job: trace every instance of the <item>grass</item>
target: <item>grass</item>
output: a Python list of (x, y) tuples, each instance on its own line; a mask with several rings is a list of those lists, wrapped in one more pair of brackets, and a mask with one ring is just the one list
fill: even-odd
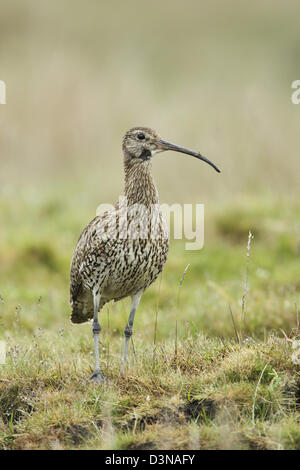
[[(126, 377), (122, 377), (119, 371), (124, 329), (129, 309), (128, 301), (111, 304), (102, 311), (101, 362), (108, 381), (101, 387), (87, 382), (93, 366), (91, 325), (74, 326), (69, 321), (68, 290), (68, 265), (77, 234), (84, 219), (85, 203), (78, 203), (72, 212), (68, 202), (57, 204), (54, 196), (48, 196), (34, 207), (26, 202), (16, 204), (8, 199), (2, 199), (2, 212), (7, 217), (0, 251), (1, 273), (1, 339), (7, 341), (7, 363), (0, 368), (0, 444), (2, 449), (75, 449), (193, 449), (298, 449), (300, 442), (299, 425), (300, 369), (292, 360), (293, 340), (300, 336), (297, 316), (300, 271), (297, 259), (297, 231), (292, 229), (295, 214), (299, 213), (298, 204), (288, 211), (281, 205), (272, 206), (252, 201), (244, 209), (239, 205), (214, 209), (206, 215), (206, 244), (200, 252), (184, 252), (184, 241), (173, 242), (168, 263), (160, 280), (143, 296), (136, 320)], [(246, 321), (244, 325), (242, 304), (246, 267), (248, 271), (248, 289), (245, 305)], [(250, 227), (254, 234), (250, 256), (247, 261), (247, 240)], [(182, 277), (188, 262), (190, 266), (180, 287)]]
[(266, 449), (299, 448), (299, 378), (295, 372), (295, 366), (291, 361), (291, 348), (285, 339), (273, 334), (262, 342), (251, 340), (238, 345), (232, 341), (206, 337), (201, 334), (193, 337), (189, 336), (178, 344), (178, 354), (175, 362), (174, 341), (162, 341), (157, 348), (155, 363), (152, 359), (153, 345), (146, 345), (139, 333), (135, 337), (136, 357), (131, 359), (127, 377), (122, 377), (119, 372), (120, 341), (116, 341), (107, 359), (107, 336), (103, 342), (103, 367), (106, 371), (107, 383), (101, 387), (88, 383), (86, 377), (90, 374), (92, 360), (89, 334), (76, 333), (69, 328), (62, 332), (50, 332), (40, 331), (35, 337), (24, 339), (14, 346), (10, 345), (8, 360), (2, 371), (0, 409), (2, 422), (1, 429), (1, 447), (5, 449), (56, 448), (136, 449), (140, 448), (157, 449), (191, 449), (195, 448), (210, 449), (232, 448), (237, 449)]

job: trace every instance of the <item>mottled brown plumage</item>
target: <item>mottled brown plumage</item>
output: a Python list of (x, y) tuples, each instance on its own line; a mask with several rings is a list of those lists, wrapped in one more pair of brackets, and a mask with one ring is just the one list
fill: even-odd
[(125, 364), (129, 339), (131, 335), (135, 311), (142, 294), (156, 279), (162, 270), (167, 259), (169, 240), (167, 228), (160, 211), (158, 193), (151, 172), (152, 157), (157, 152), (172, 150), (188, 153), (215, 166), (199, 154), (161, 140), (157, 133), (149, 128), (141, 127), (132, 129), (125, 134), (123, 141), (125, 184), (125, 196), (110, 210), (94, 218), (83, 231), (77, 243), (71, 264), (71, 272), (70, 299), (72, 307), (71, 322), (81, 323), (93, 318), (93, 328), (96, 364), (95, 371), (91, 378), (99, 382), (103, 380), (98, 357), (98, 336), (101, 329), (98, 320), (98, 311), (108, 302), (112, 300), (116, 301), (128, 296), (132, 296), (132, 307), (128, 323), (125, 329), (125, 346), (123, 365)]

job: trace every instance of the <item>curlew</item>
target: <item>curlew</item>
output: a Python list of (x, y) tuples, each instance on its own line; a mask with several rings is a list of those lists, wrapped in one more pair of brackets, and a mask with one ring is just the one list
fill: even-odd
[(125, 368), (129, 340), (132, 334), (135, 313), (143, 293), (156, 279), (161, 272), (167, 259), (169, 244), (169, 234), (160, 210), (158, 192), (151, 173), (152, 158), (155, 153), (170, 150), (191, 155), (209, 164), (218, 172), (221, 172), (212, 162), (198, 153), (163, 140), (155, 131), (145, 127), (137, 127), (128, 131), (123, 138), (123, 147), (125, 182), (125, 194), (113, 208), (94, 218), (81, 233), (72, 258), (70, 276), (70, 300), (72, 308), (71, 321), (75, 323), (82, 323), (92, 319), (92, 329), (94, 341), (95, 369), (90, 379), (99, 383), (104, 380), (99, 364), (99, 334), (101, 330), (98, 315), (101, 308), (111, 300), (117, 301), (130, 295), (132, 301), (129, 317), (124, 331), (125, 341), (121, 370)]

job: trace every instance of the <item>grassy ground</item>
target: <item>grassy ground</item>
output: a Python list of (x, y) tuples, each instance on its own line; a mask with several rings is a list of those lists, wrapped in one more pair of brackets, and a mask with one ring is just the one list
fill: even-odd
[[(58, 448), (136, 449), (141, 448), (214, 449), (223, 448), (246, 449), (300, 449), (300, 382), (299, 367), (292, 360), (292, 340), (298, 338), (297, 307), (299, 300), (300, 281), (298, 226), (300, 207), (252, 201), (206, 211), (206, 244), (200, 252), (184, 251), (184, 242), (173, 242), (168, 263), (160, 280), (144, 295), (137, 315), (126, 377), (122, 377), (119, 372), (124, 327), (127, 319), (129, 303), (125, 301), (110, 305), (102, 311), (102, 366), (108, 381), (102, 386), (91, 385), (87, 380), (93, 366), (91, 325), (74, 326), (69, 323), (68, 289), (68, 265), (76, 237), (87, 215), (85, 201), (68, 201), (62, 197), (48, 196), (34, 204), (29, 199), (17, 204), (9, 197), (2, 199), (1, 208), (6, 228), (2, 233), (0, 256), (1, 268), (1, 339), (7, 341), (7, 363), (0, 366), (0, 444), (3, 449)], [(248, 269), (248, 289), (243, 318), (242, 307), (246, 269)], [(249, 228), (254, 233), (248, 262), (246, 255)], [(187, 263), (191, 263), (180, 290), (178, 285)]]

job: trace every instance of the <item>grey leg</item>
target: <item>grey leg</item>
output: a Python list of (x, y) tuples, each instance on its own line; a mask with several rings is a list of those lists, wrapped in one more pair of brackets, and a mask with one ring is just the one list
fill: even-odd
[(143, 291), (141, 291), (133, 296), (132, 295), (132, 300), (131, 309), (128, 321), (124, 331), (125, 338), (125, 342), (123, 358), (121, 368), (121, 373), (124, 373), (126, 363), (128, 348), (129, 341), (131, 336), (132, 336), (132, 332), (135, 315), (136, 310), (139, 304)]
[(95, 383), (100, 383), (104, 381), (104, 377), (101, 371), (99, 361), (99, 334), (101, 330), (101, 327), (98, 320), (98, 314), (101, 296), (99, 292), (97, 293), (93, 293), (94, 301), (94, 314), (92, 327), (94, 342), (95, 367), (94, 372), (90, 378), (90, 380), (97, 382)]

